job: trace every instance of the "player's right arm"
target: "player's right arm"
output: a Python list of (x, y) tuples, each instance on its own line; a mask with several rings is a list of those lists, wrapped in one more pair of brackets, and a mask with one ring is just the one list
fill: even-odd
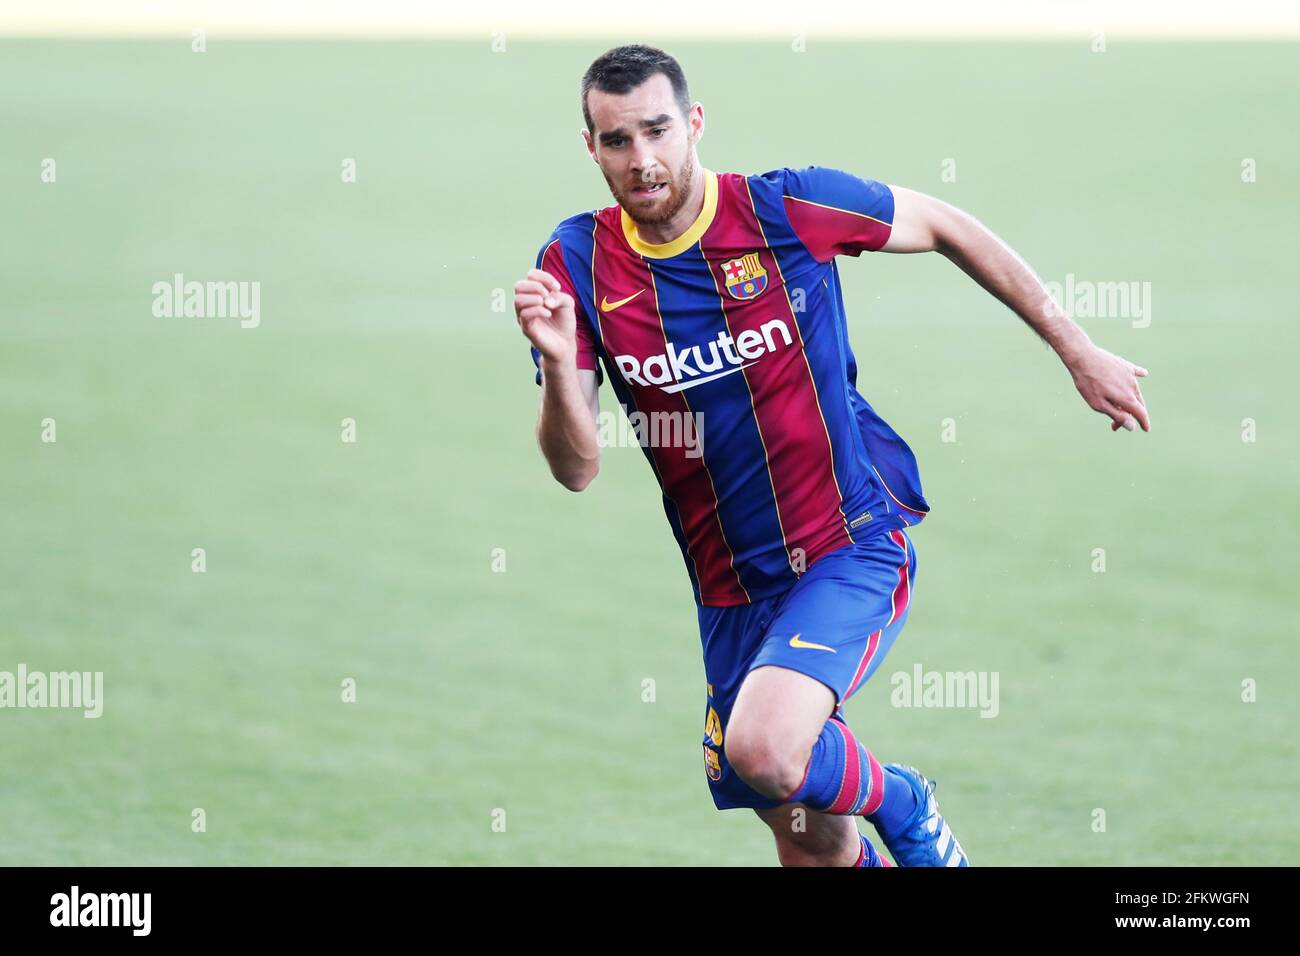
[(583, 491), (599, 471), (599, 447), (597, 441), (597, 418), (599, 410), (597, 372), (577, 367), (576, 311), (574, 301), (551, 273), (535, 268), (515, 285), (515, 309), (519, 327), (539, 354), (542, 395), (536, 431), (539, 446), (556, 480), (572, 491)]

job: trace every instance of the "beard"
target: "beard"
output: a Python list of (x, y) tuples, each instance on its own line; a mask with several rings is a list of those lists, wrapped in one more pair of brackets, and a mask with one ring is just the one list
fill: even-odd
[(635, 223), (656, 226), (669, 222), (680, 213), (689, 198), (695, 172), (689, 154), (676, 173), (662, 180), (665, 184), (649, 206), (629, 191), (618, 188), (607, 174), (605, 178), (614, 198)]

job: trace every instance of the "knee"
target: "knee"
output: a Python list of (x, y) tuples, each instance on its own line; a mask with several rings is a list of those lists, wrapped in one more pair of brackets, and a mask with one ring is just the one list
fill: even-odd
[(730, 728), (724, 748), (727, 760), (744, 781), (764, 795), (776, 799), (783, 799), (797, 789), (803, 780), (810, 749), (792, 746), (761, 730), (753, 730), (743, 727)]

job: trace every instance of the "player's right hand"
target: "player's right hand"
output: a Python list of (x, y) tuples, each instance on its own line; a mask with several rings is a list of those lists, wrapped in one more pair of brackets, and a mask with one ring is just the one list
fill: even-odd
[(574, 299), (562, 290), (559, 281), (546, 271), (535, 268), (529, 271), (526, 277), (515, 283), (515, 310), (520, 329), (542, 356), (553, 361), (571, 361), (576, 353), (576, 317)]

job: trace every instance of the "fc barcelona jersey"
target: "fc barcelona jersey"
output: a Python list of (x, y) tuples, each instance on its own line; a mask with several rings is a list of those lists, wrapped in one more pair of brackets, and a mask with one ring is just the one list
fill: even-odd
[(537, 266), (553, 275), (576, 302), (578, 365), (608, 379), (629, 417), (697, 422), (699, 442), (649, 440), (641, 444), (661, 488), (667, 520), (679, 544), (698, 604), (709, 606), (737, 606), (773, 596), (787, 589), (822, 556), (857, 540), (919, 523), (928, 511), (913, 452), (857, 391), (857, 367), (849, 342), (836, 256), (879, 250), (890, 234), (895, 202), (887, 186), (843, 171), (813, 166), (749, 176), (703, 170), (705, 193), (701, 215), (679, 238), (664, 244), (645, 243), (620, 205), (582, 213), (562, 221), (538, 253)]

